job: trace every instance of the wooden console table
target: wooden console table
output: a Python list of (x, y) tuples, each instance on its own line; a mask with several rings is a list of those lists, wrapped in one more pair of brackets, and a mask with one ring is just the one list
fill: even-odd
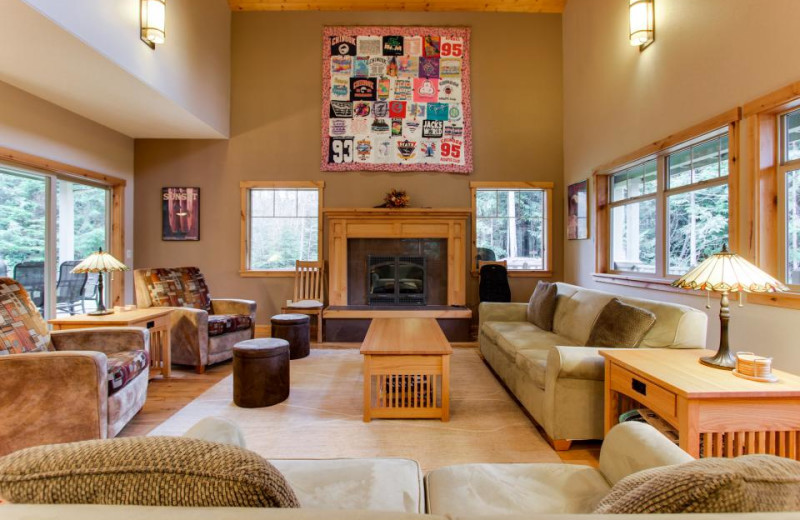
[(368, 422), (373, 418), (439, 418), (443, 421), (449, 421), (449, 382), (451, 346), (434, 318), (374, 318), (371, 323), (360, 352), (364, 357), (364, 421)]
[(678, 430), (680, 447), (695, 457), (732, 457), (744, 454), (762, 453), (782, 456), (800, 460), (800, 377), (780, 371), (774, 371), (780, 380), (776, 383), (754, 382), (737, 377), (729, 371), (711, 368), (700, 364), (697, 359), (714, 353), (708, 350), (650, 349), (610, 349), (599, 352), (605, 357), (605, 432), (617, 423), (619, 414), (631, 409), (647, 407)]
[(159, 374), (168, 379), (171, 373), (171, 362), (170, 317), (171, 309), (155, 307), (145, 309), (117, 312), (111, 314), (99, 316), (93, 316), (86, 314), (53, 319), (49, 320), (54, 330), (64, 330), (86, 328), (109, 327), (141, 327), (150, 330), (150, 379)]

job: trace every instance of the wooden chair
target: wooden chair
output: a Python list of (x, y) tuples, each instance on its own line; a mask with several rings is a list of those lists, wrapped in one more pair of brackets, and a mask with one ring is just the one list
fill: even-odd
[(322, 313), (324, 309), (324, 297), (323, 293), (324, 277), (324, 261), (301, 261), (297, 260), (296, 265), (294, 296), (292, 302), (282, 308), (282, 313), (295, 313), (316, 316), (317, 324), (317, 342), (321, 343), (323, 339), (323, 324)]

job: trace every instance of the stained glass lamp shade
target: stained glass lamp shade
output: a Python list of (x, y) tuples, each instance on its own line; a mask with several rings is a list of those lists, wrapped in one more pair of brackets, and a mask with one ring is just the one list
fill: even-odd
[(106, 309), (103, 301), (103, 273), (110, 272), (126, 271), (131, 269), (125, 265), (114, 257), (100, 248), (97, 253), (93, 253), (86, 258), (71, 271), (74, 273), (98, 273), (98, 297), (97, 310), (89, 313), (91, 315), (100, 315), (111, 314), (113, 311)]
[(763, 293), (789, 290), (785, 285), (735, 253), (730, 253), (724, 245), (721, 251), (712, 255), (682, 277), (671, 284), (675, 287), (721, 293), (720, 314), (721, 329), (719, 350), (714, 356), (701, 358), (700, 362), (706, 365), (722, 369), (731, 369), (735, 367), (735, 360), (729, 348), (728, 331), (728, 325), (730, 318), (729, 302), (728, 293), (733, 292), (748, 292)]

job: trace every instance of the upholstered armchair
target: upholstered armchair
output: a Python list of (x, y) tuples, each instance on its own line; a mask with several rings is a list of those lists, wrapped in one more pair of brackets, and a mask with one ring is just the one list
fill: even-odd
[(212, 299), (203, 275), (197, 267), (136, 269), (134, 273), (137, 306), (141, 308), (158, 307), (173, 307), (171, 314), (171, 354), (173, 364), (193, 365), (198, 373), (203, 373), (206, 366), (224, 361), (232, 358), (232, 348), (237, 342), (254, 338), (256, 306), (255, 301), (235, 299)]
[(0, 419), (0, 455), (36, 445), (115, 437), (145, 403), (149, 372), (149, 333), (146, 329), (117, 327), (67, 330), (51, 333), (25, 289), (13, 279), (0, 277)]

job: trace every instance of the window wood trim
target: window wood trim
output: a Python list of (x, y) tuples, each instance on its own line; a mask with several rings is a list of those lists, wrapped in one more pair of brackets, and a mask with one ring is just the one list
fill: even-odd
[[(109, 215), (111, 222), (111, 233), (108, 238), (109, 252), (116, 258), (125, 262), (124, 207), (124, 199), (127, 180), (99, 172), (4, 147), (0, 147), (0, 160), (24, 167), (28, 167), (59, 175), (80, 179), (84, 179), (107, 186), (111, 189), (111, 204)], [(125, 281), (125, 276), (109, 276), (110, 297), (106, 307), (111, 308), (124, 305)]]
[[(659, 179), (656, 196), (657, 210), (656, 234), (659, 239), (656, 244), (656, 254), (664, 258), (666, 245), (666, 210), (663, 203), (667, 192), (672, 193), (683, 189), (665, 190), (666, 174), (663, 170), (661, 158), (680, 148), (691, 145), (694, 140), (703, 139), (705, 135), (727, 126), (727, 131), (718, 135), (728, 135), (728, 181), (714, 180), (710, 185), (728, 183), (728, 220), (729, 224), (728, 243), (730, 249), (737, 252), (739, 248), (740, 152), (740, 130), (741, 108), (737, 107), (624, 155), (595, 169), (592, 174), (595, 198), (595, 272), (593, 276), (598, 282), (611, 283), (651, 289), (693, 294), (693, 292), (673, 288), (669, 285), (677, 276), (656, 273), (652, 275), (613, 271), (610, 264), (611, 233), (610, 224), (611, 202), (609, 196), (610, 176), (629, 166), (659, 158), (657, 168)], [(688, 192), (704, 186), (702, 181), (685, 188)]]
[(318, 254), (319, 260), (324, 261), (322, 235), (323, 237), (323, 214), (325, 181), (240, 181), (241, 220), (240, 241), (240, 277), (249, 277), (295, 278), (294, 270), (287, 271), (267, 270), (256, 270), (248, 269), (249, 243), (249, 190), (254, 189), (303, 189), (316, 188), (318, 192)]
[(545, 255), (545, 270), (508, 270), (508, 277), (513, 278), (551, 278), (553, 273), (552, 246), (552, 221), (553, 193), (554, 183), (545, 181), (473, 181), (469, 183), (471, 199), (471, 242), (470, 273), (473, 277), (477, 277), (479, 273), (475, 266), (477, 255), (477, 213), (476, 192), (480, 189), (518, 190), (527, 189), (539, 189), (545, 192)]
[[(783, 248), (780, 244), (780, 224), (779, 198), (781, 189), (779, 182), (781, 144), (779, 118), (781, 114), (800, 107), (800, 82), (795, 82), (745, 104), (743, 110), (748, 130), (744, 145), (750, 158), (748, 183), (752, 190), (752, 198), (748, 213), (744, 217), (749, 233), (746, 256), (763, 270), (780, 280), (784, 280), (784, 273), (779, 272), (781, 263), (779, 255)], [(756, 304), (796, 309), (800, 309), (800, 292), (747, 293), (747, 301)]]

